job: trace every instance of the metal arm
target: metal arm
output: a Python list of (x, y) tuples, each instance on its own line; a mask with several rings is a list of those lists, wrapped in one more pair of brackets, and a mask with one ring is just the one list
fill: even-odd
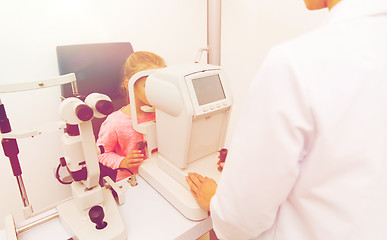
[[(1, 136), (0, 134), (3, 150), (5, 155), (9, 158), (13, 173), (16, 178), (18, 184), (21, 197), (24, 207), (24, 214), (26, 218), (30, 218), (33, 212), (32, 207), (30, 204), (22, 177), (22, 172), (18, 156), (19, 151), (17, 142), (15, 138), (21, 138), (34, 136), (40, 133), (36, 130), (32, 130), (19, 132), (12, 131), (10, 123), (6, 113), (4, 105), (0, 99), (0, 128)], [(76, 92), (76, 78), (74, 73), (60, 76), (60, 77), (33, 82), (21, 83), (4, 84), (0, 85), (0, 93), (5, 93), (25, 91), (45, 88), (70, 83), (72, 83), (73, 88)]]

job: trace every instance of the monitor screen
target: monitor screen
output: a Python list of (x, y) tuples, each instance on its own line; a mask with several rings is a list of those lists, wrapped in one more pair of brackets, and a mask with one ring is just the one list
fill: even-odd
[(198, 102), (200, 106), (217, 101), (221, 100), (226, 98), (221, 81), (219, 75), (212, 75), (206, 77), (193, 79), (192, 81), (195, 91)]

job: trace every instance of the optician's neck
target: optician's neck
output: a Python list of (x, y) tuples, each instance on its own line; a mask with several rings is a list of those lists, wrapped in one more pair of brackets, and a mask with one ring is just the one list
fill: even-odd
[(341, 1), (342, 0), (327, 0), (327, 6), (330, 11), (335, 5)]

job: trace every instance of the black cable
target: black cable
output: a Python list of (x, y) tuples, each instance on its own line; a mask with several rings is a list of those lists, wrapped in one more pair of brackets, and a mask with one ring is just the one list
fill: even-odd
[(72, 183), (74, 181), (69, 182), (65, 182), (61, 179), (59, 175), (59, 171), (61, 166), (61, 164), (60, 162), (56, 170), (56, 177), (58, 181), (62, 184), (63, 184), (67, 185)]
[[(62, 158), (61, 161), (58, 166), (56, 170), (56, 177), (58, 181), (62, 184), (70, 184), (74, 181), (69, 182), (65, 182), (60, 178), (59, 173), (60, 167), (63, 166), (62, 162), (63, 162)], [(118, 168), (114, 170), (121, 170), (129, 172), (132, 175), (134, 175), (132, 171), (126, 168)]]
[(118, 168), (115, 170), (122, 170), (127, 171), (132, 175), (134, 175), (132, 171), (126, 168)]

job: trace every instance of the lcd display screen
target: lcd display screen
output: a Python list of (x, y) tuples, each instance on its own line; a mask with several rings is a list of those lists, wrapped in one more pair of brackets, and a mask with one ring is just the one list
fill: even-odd
[(193, 79), (192, 81), (195, 92), (198, 102), (200, 106), (217, 101), (221, 100), (226, 98), (221, 81), (219, 77), (219, 75), (213, 75), (205, 77)]

